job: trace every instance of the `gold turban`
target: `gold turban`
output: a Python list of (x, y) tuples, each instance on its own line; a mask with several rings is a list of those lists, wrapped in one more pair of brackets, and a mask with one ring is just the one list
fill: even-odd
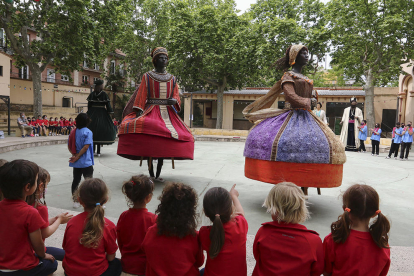
[(166, 48), (160, 47), (158, 47), (154, 49), (151, 54), (152, 60), (154, 62), (156, 56), (161, 54), (165, 54), (167, 57), (168, 59), (168, 53)]

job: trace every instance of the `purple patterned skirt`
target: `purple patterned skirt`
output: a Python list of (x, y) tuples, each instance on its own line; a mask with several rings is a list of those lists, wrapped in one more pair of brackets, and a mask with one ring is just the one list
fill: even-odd
[(245, 145), (244, 156), (249, 158), (272, 161), (277, 161), (301, 163), (330, 163), (330, 146), (327, 138), (322, 130), (319, 126), (322, 122), (316, 120), (307, 110), (288, 110), (277, 117), (268, 118), (261, 122), (252, 129), (249, 134)]

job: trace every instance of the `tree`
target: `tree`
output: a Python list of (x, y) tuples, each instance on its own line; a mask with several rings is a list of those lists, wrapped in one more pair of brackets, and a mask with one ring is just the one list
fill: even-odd
[[(332, 63), (343, 69), (346, 76), (359, 82), (364, 83), (366, 116), (369, 128), (373, 128), (375, 123), (374, 104), (374, 85), (385, 86), (397, 78), (400, 72), (400, 65), (413, 51), (408, 45), (408, 37), (413, 30), (405, 27), (407, 19), (412, 21), (413, 5), (411, 0), (395, 0), (391, 1), (379, 0), (332, 0), (328, 3), (326, 11), (332, 33), (332, 42), (333, 48)], [(405, 9), (405, 7), (411, 8), (411, 12)]]
[(223, 114), (223, 95), (226, 88), (241, 88), (257, 78), (258, 67), (256, 58), (259, 35), (246, 15), (238, 16), (234, 0), (208, 0), (204, 1), (188, 0), (171, 0), (170, 5), (170, 14), (169, 29), (166, 48), (170, 51), (170, 69), (177, 77), (180, 84), (187, 90), (201, 89), (206, 87), (210, 90), (217, 89), (217, 118), (216, 129), (222, 128)]
[[(18, 65), (27, 65), (32, 75), (34, 100), (33, 109), (35, 116), (42, 114), (42, 105), (41, 74), (48, 64), (52, 64), (56, 71), (69, 75), (72, 70), (82, 70), (81, 65), (85, 58), (101, 64), (107, 52), (114, 50), (112, 42), (115, 36), (124, 30), (124, 21), (127, 16), (127, 11), (131, 10), (131, 1), (125, 0), (120, 1), (68, 0), (48, 0), (36, 1), (24, 0), (11, 3), (0, 1), (0, 26), (4, 29)], [(29, 41), (27, 36), (30, 31), (36, 32), (36, 39)]]
[(283, 57), (287, 48), (291, 45), (301, 43), (308, 47), (310, 54), (310, 61), (304, 72), (313, 75), (317, 72), (318, 62), (322, 61), (325, 55), (328, 51), (328, 42), (330, 38), (330, 33), (329, 29), (325, 28), (326, 22), (323, 12), (324, 5), (321, 1), (317, 0), (258, 0), (257, 4), (253, 5), (250, 11), (254, 24), (256, 25), (262, 39), (259, 45), (259, 62), (263, 70), (261, 74), (264, 78), (263, 81), (266, 86), (272, 85), (281, 78), (283, 72), (278, 72), (271, 66), (277, 59)]

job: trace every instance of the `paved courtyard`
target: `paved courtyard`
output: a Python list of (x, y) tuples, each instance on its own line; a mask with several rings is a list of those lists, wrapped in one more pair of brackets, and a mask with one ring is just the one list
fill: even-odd
[[(410, 161), (386, 160), (384, 153), (378, 157), (373, 157), (369, 154), (347, 153), (347, 162), (344, 166), (344, 175), (343, 184), (340, 188), (322, 189), (322, 195), (317, 195), (316, 189), (309, 188), (309, 208), (311, 212), (311, 219), (305, 223), (308, 228), (317, 231), (323, 239), (330, 231), (330, 224), (342, 213), (341, 204), (341, 194), (346, 188), (355, 183), (359, 183), (371, 185), (378, 191), (381, 201), (381, 210), (391, 221), (390, 245), (399, 250), (391, 251), (394, 258), (398, 257), (399, 264), (392, 271), (404, 273), (399, 275), (411, 275), (414, 270), (413, 260), (414, 250), (414, 155)], [(240, 200), (244, 208), (249, 225), (249, 234), (254, 235), (262, 223), (271, 219), (262, 206), (264, 200), (272, 185), (251, 180), (244, 177), (244, 160), (243, 156), (244, 142), (196, 142), (195, 157), (194, 161), (175, 161), (175, 171), (171, 166), (171, 161), (164, 161), (162, 176), (168, 181), (180, 181), (192, 185), (197, 191), (200, 197), (200, 205), (204, 194), (210, 187), (219, 186), (229, 189), (236, 182), (240, 195)], [(11, 160), (21, 158), (33, 161), (47, 169), (51, 174), (52, 178), (47, 191), (46, 200), (49, 207), (72, 210), (70, 190), (72, 179), (72, 169), (68, 167), (69, 152), (66, 145), (52, 145), (52, 146), (29, 148), (0, 154), (0, 158)], [(95, 159), (94, 176), (104, 179), (111, 191), (111, 199), (106, 205), (106, 215), (116, 220), (123, 211), (127, 209), (127, 205), (121, 190), (122, 183), (134, 174), (148, 174), (146, 161), (141, 168), (138, 161), (127, 160), (116, 155), (117, 144), (103, 147), (101, 156)], [(149, 211), (154, 212), (159, 202), (157, 198), (166, 183), (156, 183), (153, 199), (148, 206)], [(200, 217), (201, 224), (208, 224), (206, 218)], [(59, 237), (55, 236), (56, 242), (55, 246), (59, 246)]]

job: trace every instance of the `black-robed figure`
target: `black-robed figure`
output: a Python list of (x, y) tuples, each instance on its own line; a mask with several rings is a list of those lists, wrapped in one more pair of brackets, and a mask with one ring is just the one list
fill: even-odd
[(96, 148), (98, 156), (100, 156), (100, 147), (103, 145), (107, 145), (111, 144), (115, 142), (116, 134), (116, 129), (113, 123), (110, 115), (113, 111), (111, 106), (109, 97), (103, 89), (103, 80), (97, 80), (94, 82), (95, 86), (94, 91), (90, 93), (87, 99), (88, 103), (88, 109), (87, 113), (91, 121), (88, 127), (93, 133), (94, 153)]

